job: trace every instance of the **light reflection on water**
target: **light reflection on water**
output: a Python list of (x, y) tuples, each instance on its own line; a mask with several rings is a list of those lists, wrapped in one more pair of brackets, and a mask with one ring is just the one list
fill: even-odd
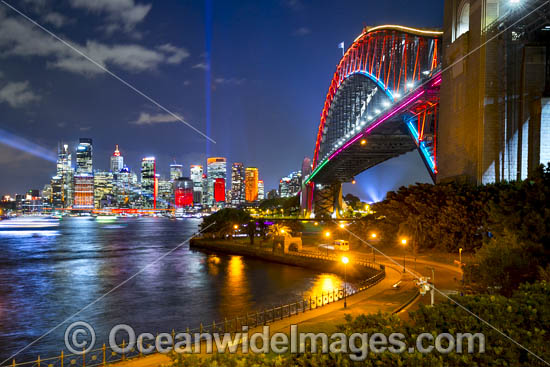
[(155, 264), (158, 258), (175, 247), (198, 229), (199, 220), (172, 221), (164, 218), (121, 219), (109, 224), (88, 220), (70, 218), (63, 220), (58, 231), (42, 231), (30, 233), (0, 233), (0, 360), (7, 358), (14, 352), (40, 336), (65, 319), (147, 266), (142, 273), (56, 330), (16, 358), (17, 362), (58, 355), (63, 347), (63, 334), (68, 324), (80, 320), (88, 322), (96, 329), (97, 347), (108, 340), (108, 332), (116, 324), (123, 323), (131, 325), (138, 332), (166, 332), (198, 326), (200, 322), (209, 323), (297, 300), (302, 296), (321, 293), (340, 286), (341, 280), (337, 276), (319, 273), (306, 269), (261, 261), (238, 256), (212, 255), (190, 250), (187, 243)]

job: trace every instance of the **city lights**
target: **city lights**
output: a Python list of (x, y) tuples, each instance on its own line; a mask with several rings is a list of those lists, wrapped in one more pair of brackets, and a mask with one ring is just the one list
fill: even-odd
[(376, 233), (372, 233), (371, 235), (371, 239), (372, 237), (373, 239), (377, 237), (377, 234)]
[(349, 258), (345, 256), (343, 256), (341, 260), (343, 264), (348, 264), (349, 262)]

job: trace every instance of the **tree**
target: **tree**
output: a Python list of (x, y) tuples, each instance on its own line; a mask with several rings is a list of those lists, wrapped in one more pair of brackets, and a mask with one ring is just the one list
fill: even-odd
[(234, 231), (234, 225), (238, 225), (240, 226), (248, 222), (251, 218), (249, 214), (241, 209), (225, 208), (209, 216), (203, 218), (203, 222), (201, 224), (201, 229), (203, 233), (209, 234), (217, 238), (228, 238)]

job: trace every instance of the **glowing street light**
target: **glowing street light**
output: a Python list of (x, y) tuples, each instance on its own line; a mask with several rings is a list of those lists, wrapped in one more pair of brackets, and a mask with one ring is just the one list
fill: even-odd
[(325, 232), (325, 237), (328, 237), (326, 238), (330, 237), (330, 232), (326, 231), (328, 232)]
[(373, 239), (377, 237), (377, 234), (376, 233), (372, 233), (371, 235), (371, 239), (372, 237)]
[(360, 144), (364, 146), (364, 144), (365, 146), (367, 142), (366, 139), (362, 139), (360, 142)]
[(347, 265), (349, 261), (349, 258), (345, 256), (343, 256), (341, 260), (344, 265), (344, 277), (345, 275), (344, 284), (344, 308), (348, 307), (347, 306)]
[(345, 227), (344, 223), (340, 223), (339, 226), (339, 227), (343, 229)]
[(314, 226), (318, 226), (318, 222), (314, 222)]
[(236, 223), (233, 227), (236, 231), (239, 227)]

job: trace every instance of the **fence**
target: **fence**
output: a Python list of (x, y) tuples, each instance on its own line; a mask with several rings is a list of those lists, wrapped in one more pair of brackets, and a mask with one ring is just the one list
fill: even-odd
[[(199, 327), (192, 329), (187, 328), (186, 333), (228, 333), (241, 332), (244, 325), (250, 328), (266, 325), (286, 318), (313, 310), (338, 301), (344, 298), (344, 294), (348, 297), (378, 284), (385, 276), (385, 272), (382, 267), (374, 276), (356, 283), (355, 287), (339, 288), (301, 299), (294, 302), (233, 318), (205, 325), (201, 323)], [(80, 354), (66, 354), (62, 351), (58, 356), (44, 359), (38, 358), (33, 361), (18, 363), (14, 359), (11, 364), (0, 366), (1, 367), (89, 367), (104, 366), (134, 358), (144, 356), (135, 346), (126, 353), (119, 353), (104, 344), (102, 347)], [(314, 257), (327, 260), (338, 261), (337, 256), (326, 256), (313, 253), (302, 253), (298, 256)], [(373, 263), (359, 259), (352, 262), (363, 266), (374, 267)], [(119, 346), (124, 350), (127, 346), (125, 340)], [(176, 332), (172, 330), (172, 340), (175, 340)], [(145, 344), (144, 348), (149, 348), (152, 344)]]

